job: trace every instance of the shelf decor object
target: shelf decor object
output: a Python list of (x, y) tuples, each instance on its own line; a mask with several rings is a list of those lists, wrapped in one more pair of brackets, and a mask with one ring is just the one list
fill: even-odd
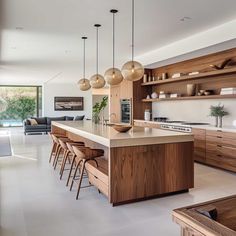
[(132, 46), (131, 44), (132, 52), (132, 60), (125, 63), (123, 66), (121, 71), (124, 78), (125, 79), (129, 81), (135, 81), (139, 80), (143, 77), (144, 73), (144, 68), (140, 62), (134, 61), (134, 0), (132, 0)]
[(219, 65), (212, 65), (211, 63), (210, 67), (216, 69), (217, 70), (221, 70), (225, 68), (226, 66), (232, 62), (232, 59), (228, 59), (224, 60), (221, 64), (222, 65), (217, 66)]
[(95, 24), (94, 27), (96, 27), (96, 74), (91, 77), (90, 80), (91, 87), (95, 89), (103, 88), (105, 84), (105, 82), (104, 77), (100, 74), (98, 73), (98, 69), (99, 63), (98, 65), (99, 60), (99, 56), (98, 43), (98, 30), (100, 26), (101, 28), (101, 25), (99, 24)]
[(113, 32), (112, 30), (113, 38), (113, 47), (112, 51), (113, 55), (113, 67), (109, 69), (106, 71), (104, 76), (106, 81), (109, 85), (117, 85), (121, 83), (123, 79), (123, 77), (120, 70), (117, 68), (115, 68), (115, 14), (119, 11), (115, 9), (110, 10), (110, 11), (113, 15)]
[(228, 112), (224, 110), (224, 105), (217, 104), (219, 105), (215, 106), (211, 106), (210, 109), (210, 116), (211, 116), (215, 117), (216, 121), (215, 126), (216, 127), (222, 128), (222, 121), (223, 117), (229, 114)]
[(86, 47), (85, 42), (87, 38), (88, 37), (82, 37), (83, 41), (83, 78), (79, 80), (78, 84), (81, 91), (86, 91), (90, 89), (91, 87), (90, 83), (88, 79), (86, 79), (85, 72), (85, 56), (86, 52), (85, 49)]

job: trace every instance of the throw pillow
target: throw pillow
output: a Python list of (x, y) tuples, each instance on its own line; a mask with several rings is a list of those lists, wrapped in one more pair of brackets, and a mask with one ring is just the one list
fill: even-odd
[(30, 125), (35, 126), (33, 125), (38, 125), (38, 122), (34, 119), (30, 118), (32, 119), (28, 119), (30, 123)]

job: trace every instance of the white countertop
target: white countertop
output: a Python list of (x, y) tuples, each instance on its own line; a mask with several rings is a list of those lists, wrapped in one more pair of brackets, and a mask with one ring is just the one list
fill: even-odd
[[(171, 125), (174, 125), (186, 127), (196, 128), (200, 129), (213, 130), (217, 131), (218, 130), (228, 132), (236, 132), (236, 127), (232, 125), (233, 126), (224, 126), (221, 128), (216, 127), (212, 125), (188, 125), (177, 123), (171, 123)], [(146, 122), (152, 124), (157, 124), (161, 125), (164, 124), (168, 124), (170, 123), (162, 122), (150, 121), (140, 120), (136, 120), (134, 121), (141, 122)]]
[(90, 121), (53, 121), (52, 124), (53, 125), (88, 139), (101, 144), (108, 147), (136, 146), (141, 145), (161, 144), (165, 143), (169, 143), (186, 142), (193, 141), (193, 135), (185, 133), (169, 131), (167, 130), (156, 129), (141, 127), (134, 127), (126, 133), (120, 133), (115, 130), (111, 127), (102, 125), (97, 125)]

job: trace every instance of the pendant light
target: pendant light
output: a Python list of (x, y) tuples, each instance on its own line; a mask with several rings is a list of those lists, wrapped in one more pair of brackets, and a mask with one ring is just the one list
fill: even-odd
[(121, 71), (124, 78), (125, 79), (129, 81), (135, 81), (139, 80), (143, 77), (144, 73), (144, 69), (142, 65), (139, 62), (135, 61), (134, 60), (134, 0), (132, 0), (132, 46), (131, 44), (132, 52), (132, 60), (125, 63), (123, 66)]
[(114, 9), (113, 9), (109, 11), (113, 14), (113, 47), (113, 67), (109, 69), (106, 71), (104, 76), (106, 81), (109, 85), (117, 85), (122, 82), (123, 78), (123, 77), (120, 70), (117, 68), (115, 68), (115, 14), (119, 11)]
[(99, 60), (98, 55), (98, 31), (99, 27), (102, 27), (100, 26), (102, 25), (98, 24), (93, 25), (96, 27), (96, 74), (91, 77), (90, 80), (91, 87), (96, 89), (101, 88), (103, 88), (105, 84), (105, 81), (102, 75), (98, 74), (98, 58)]
[(90, 83), (88, 79), (86, 79), (85, 74), (85, 52), (86, 54), (85, 49), (85, 42), (87, 38), (88, 37), (82, 37), (83, 41), (83, 78), (79, 80), (78, 84), (81, 91), (86, 91), (90, 89), (91, 87)]

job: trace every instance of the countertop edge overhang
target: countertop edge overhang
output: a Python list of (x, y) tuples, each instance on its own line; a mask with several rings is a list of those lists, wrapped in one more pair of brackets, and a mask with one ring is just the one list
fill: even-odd
[[(168, 133), (168, 135), (164, 135), (148, 137), (131, 137), (117, 138), (110, 139), (94, 133), (83, 130), (82, 130), (78, 127), (79, 128), (71, 127), (69, 124), (71, 123), (66, 124), (64, 120), (63, 122), (52, 121), (52, 125), (56, 126), (67, 131), (85, 138), (103, 145), (110, 148), (117, 147), (139, 146), (142, 145), (164, 144), (169, 143), (192, 142), (193, 142), (193, 136), (194, 135), (185, 133), (186, 134), (170, 131), (165, 131), (163, 132)], [(108, 128), (112, 129), (111, 127)], [(150, 129), (152, 128), (147, 128)]]

